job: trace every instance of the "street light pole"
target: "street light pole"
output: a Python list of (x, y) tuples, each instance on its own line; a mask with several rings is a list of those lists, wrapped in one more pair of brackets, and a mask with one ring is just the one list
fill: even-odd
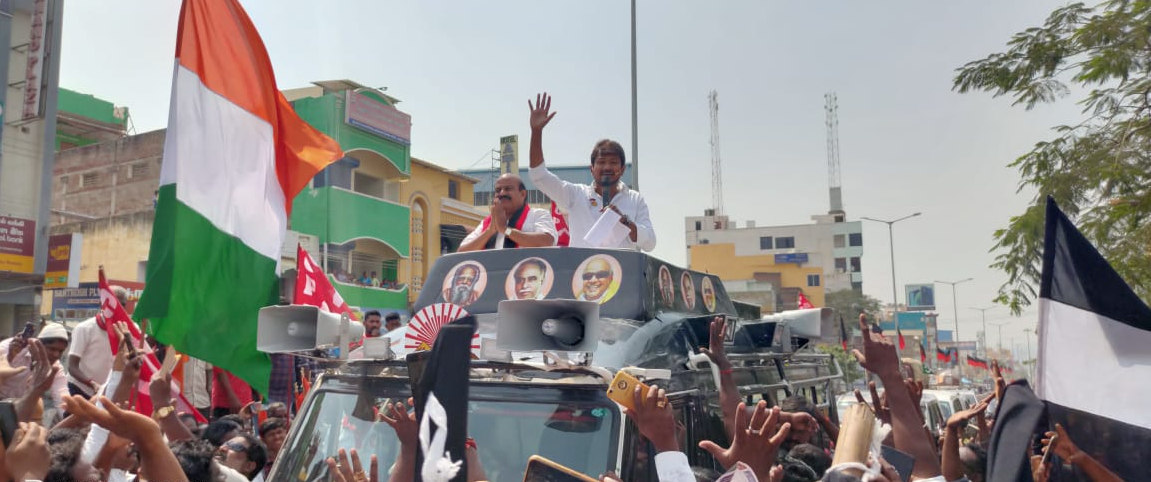
[(1011, 323), (1004, 322), (1006, 323), (993, 323), (993, 326), (997, 326), (999, 330), (999, 333), (998, 348), (1001, 353), (1003, 349), (1002, 346), (1002, 327), (1007, 325)]
[(955, 333), (956, 353), (959, 354), (959, 343), (960, 339), (958, 322), (957, 299), (957, 294), (956, 285), (973, 280), (973, 277), (953, 282), (936, 280), (935, 283), (951, 285), (953, 292), (953, 309), (955, 320)]
[(983, 357), (986, 358), (987, 356), (987, 339), (988, 335), (986, 329), (986, 311), (996, 308), (994, 307), (988, 307), (986, 308), (971, 308), (971, 309), (980, 311), (982, 315), (983, 337), (983, 342), (982, 346), (983, 352)]
[(632, 147), (633, 181), (632, 189), (639, 190), (638, 135), (637, 69), (636, 38), (636, 0), (631, 0), (631, 63), (632, 125)]
[(893, 302), (893, 319), (897, 318), (894, 313), (898, 310), (897, 288), (895, 272), (894, 253), (893, 226), (897, 222), (922, 215), (921, 211), (891, 221), (877, 219), (866, 217), (860, 217), (864, 220), (887, 224), (889, 228), (889, 242), (891, 257), (892, 288)]

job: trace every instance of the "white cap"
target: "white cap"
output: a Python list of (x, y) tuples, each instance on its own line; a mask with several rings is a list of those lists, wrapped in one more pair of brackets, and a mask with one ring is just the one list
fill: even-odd
[(63, 325), (58, 323), (47, 323), (41, 331), (37, 338), (42, 340), (47, 339), (58, 339), (69, 340), (69, 336), (67, 331)]

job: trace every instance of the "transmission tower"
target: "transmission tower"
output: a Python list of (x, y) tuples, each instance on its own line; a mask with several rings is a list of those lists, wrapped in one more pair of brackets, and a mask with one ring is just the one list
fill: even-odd
[(841, 184), (840, 153), (838, 133), (838, 107), (836, 94), (833, 92), (825, 94), (825, 103), (827, 138), (827, 153), (830, 208), (830, 213), (843, 213)]
[(712, 174), (713, 206), (716, 216), (722, 215), (723, 211), (722, 163), (720, 152), (720, 140), (719, 133), (717, 92), (713, 89), (709, 94), (709, 104), (711, 127), (711, 138), (710, 138), (712, 161)]

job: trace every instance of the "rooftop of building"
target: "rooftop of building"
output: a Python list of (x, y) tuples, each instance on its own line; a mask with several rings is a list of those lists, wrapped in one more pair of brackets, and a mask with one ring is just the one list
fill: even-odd
[(452, 170), (436, 164), (415, 157), (411, 157), (412, 163), (416, 164), (450, 175), (475, 183), (478, 183), (482, 181), (481, 179), (464, 173), (464, 171), (460, 171)]
[(83, 145), (120, 138), (126, 136), (129, 116), (128, 107), (117, 107), (113, 103), (90, 94), (85, 94), (61, 87), (58, 91), (58, 136), (72, 145)]

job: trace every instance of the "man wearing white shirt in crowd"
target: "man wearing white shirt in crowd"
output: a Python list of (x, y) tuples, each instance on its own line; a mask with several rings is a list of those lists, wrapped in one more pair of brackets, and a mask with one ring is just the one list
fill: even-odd
[[(92, 397), (100, 387), (105, 384), (112, 369), (113, 358), (108, 333), (94, 316), (78, 324), (72, 331), (72, 339), (68, 359), (68, 387), (70, 394)], [(128, 291), (122, 287), (113, 285), (109, 287), (123, 308), (128, 309)]]
[(517, 175), (509, 173), (499, 177), (494, 184), (494, 197), (490, 215), (465, 238), (458, 251), (462, 252), (505, 248), (554, 246), (557, 238), (555, 225), (550, 213), (542, 209), (533, 209), (526, 202), (527, 191), (523, 182)]
[[(530, 179), (543, 193), (553, 200), (566, 216), (571, 235), (570, 247), (608, 247), (652, 251), (657, 243), (650, 219), (648, 208), (640, 193), (627, 187), (620, 180), (624, 172), (626, 156), (622, 147), (618, 142), (604, 139), (596, 143), (591, 155), (591, 170), (594, 185), (575, 184), (562, 180), (545, 167), (542, 146), (542, 130), (556, 113), (550, 113), (550, 97), (545, 93), (537, 97), (534, 107), (529, 100), (531, 112)], [(603, 198), (608, 198), (607, 207), (619, 215), (619, 221), (627, 235), (611, 236), (595, 246), (584, 238), (605, 212)]]

